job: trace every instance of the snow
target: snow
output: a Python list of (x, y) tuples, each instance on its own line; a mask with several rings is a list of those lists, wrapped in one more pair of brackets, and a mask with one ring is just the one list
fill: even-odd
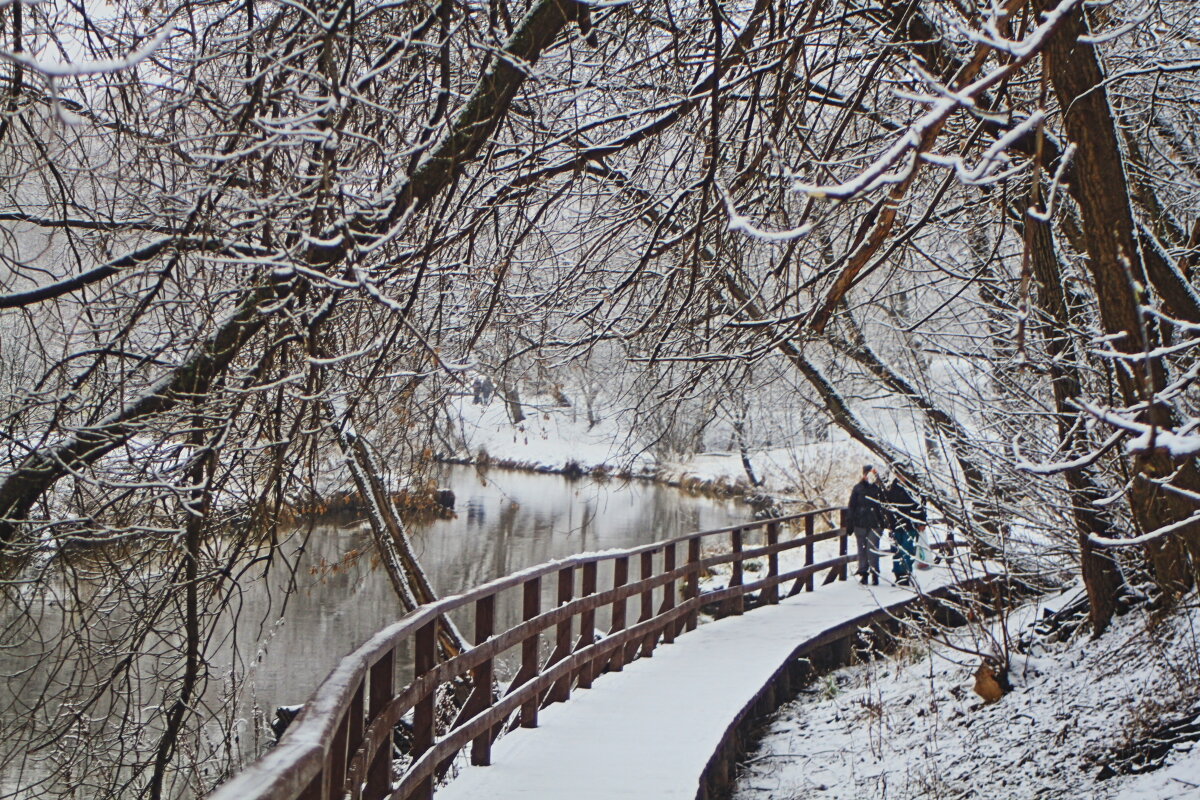
[(1177, 762), (1169, 765), (1156, 772), (1130, 780), (1113, 795), (1113, 800), (1195, 800), (1200, 797), (1200, 754), (1189, 753)]
[(1148, 430), (1125, 444), (1127, 452), (1132, 453), (1146, 452), (1158, 448), (1164, 448), (1176, 459), (1194, 456), (1200, 453), (1200, 434), (1194, 434), (1180, 435), (1168, 430), (1160, 430), (1154, 431)]
[[(598, 468), (682, 484), (691, 480), (745, 489), (750, 487), (739, 452), (707, 451), (676, 460), (656, 457), (631, 435), (620, 413), (603, 413), (599, 422), (590, 428), (583, 408), (556, 406), (545, 396), (527, 397), (523, 406), (527, 419), (515, 427), (509, 420), (503, 401), (495, 397), (488, 405), (473, 404), (470, 396), (462, 396), (451, 407), (464, 455), (473, 459), (485, 452), (490, 459), (502, 458), (506, 463), (560, 471), (573, 462), (586, 472)], [(844, 440), (755, 449), (750, 452), (752, 465), (763, 491), (786, 494), (800, 489), (804, 500), (813, 500), (812, 486), (801, 485), (800, 476), (830, 476), (830, 483), (849, 488), (858, 478), (860, 464), (873, 460), (860, 444)]]
[[(526, 420), (514, 426), (510, 421), (503, 401), (496, 396), (487, 404), (473, 404), (471, 396), (461, 396), (452, 407), (468, 455), (472, 457), (485, 453), (491, 458), (501, 457), (512, 463), (560, 470), (572, 460), (586, 471), (602, 465), (639, 474), (652, 474), (655, 460), (631, 442), (615, 416), (608, 416), (589, 430), (584, 412), (571, 408), (523, 403)], [(538, 396), (540, 402), (548, 399)]]
[[(1002, 638), (1001, 622), (963, 628), (933, 639), (914, 638), (895, 657), (845, 669), (819, 680), (811, 693), (784, 707), (770, 725), (759, 749), (746, 757), (733, 800), (758, 800), (797, 796), (820, 798), (864, 797), (913, 798), (1003, 797), (1007, 800), (1076, 797), (1092, 800), (1179, 800), (1200, 798), (1200, 750), (1179, 749), (1161, 770), (1142, 775), (1095, 779), (1104, 757), (1161, 721), (1193, 708), (1198, 646), (1193, 633), (1198, 614), (1192, 608), (1165, 622), (1140, 609), (1118, 619), (1105, 635), (1092, 641), (1086, 632), (1066, 642), (1032, 636), (1026, 652), (1012, 656), (1013, 691), (989, 706), (971, 691), (979, 658), (961, 650), (985, 651)], [(1032, 603), (1009, 616), (1007, 627), (1014, 642), (1047, 604), (1060, 608), (1066, 597)]]
[[(493, 748), (493, 766), (467, 768), (436, 795), (445, 800), (528, 798), (694, 798), (705, 768), (731, 722), (802, 643), (831, 628), (882, 607), (891, 607), (913, 598), (913, 592), (894, 586), (866, 587), (846, 581), (801, 594), (780, 603), (705, 624), (668, 645), (660, 645), (652, 658), (635, 661), (621, 672), (602, 675), (590, 690), (578, 690), (568, 702), (541, 710), (537, 730), (518, 730), (500, 739)], [(954, 581), (947, 569), (937, 567), (918, 576), (925, 590)]]

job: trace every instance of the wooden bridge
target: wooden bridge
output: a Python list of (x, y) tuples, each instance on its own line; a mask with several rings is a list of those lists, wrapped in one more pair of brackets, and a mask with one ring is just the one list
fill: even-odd
[[(511, 727), (537, 728), (539, 709), (569, 699), (575, 690), (588, 689), (603, 672), (618, 672), (635, 659), (652, 658), (656, 649), (695, 629), (702, 606), (737, 615), (752, 605), (777, 605), (780, 600), (845, 578), (854, 559), (844, 526), (817, 532), (816, 521), (841, 513), (841, 508), (820, 510), (688, 535), (627, 550), (581, 555), (530, 568), (421, 608), (382, 631), (344, 659), (314, 693), (276, 747), (215, 791), (214, 800), (328, 800), (332, 798), (422, 800), (433, 797), (435, 782), (468, 747), (471, 765), (490, 765), (495, 738)], [(474, 616), (474, 647), (438, 663), (438, 632), (452, 614)], [(467, 683), (472, 689), (452, 723), (438, 719), (437, 698)], [(519, 593), (520, 620), (504, 630), (497, 631), (497, 597), (506, 592)], [(411, 752), (394, 764), (393, 730), (411, 712)], [(519, 667), (504, 693), (495, 692), (497, 660), (519, 656)], [(701, 579), (717, 567), (729, 572), (726, 587), (701, 592)], [(400, 653), (412, 654), (412, 680), (401, 686), (397, 676)], [(836, 539), (838, 556), (815, 562), (815, 545)], [(542, 609), (543, 583), (548, 583), (557, 604)], [(788, 552), (790, 562), (803, 565), (781, 573), (780, 555)], [(598, 614), (609, 621), (605, 635), (597, 635)], [(934, 547), (954, 547), (952, 540)]]

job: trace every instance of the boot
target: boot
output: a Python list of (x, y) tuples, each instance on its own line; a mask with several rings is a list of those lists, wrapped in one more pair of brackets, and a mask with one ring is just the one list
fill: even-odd
[(879, 584), (879, 573), (872, 573), (871, 577), (873, 585), (878, 586)]
[(868, 581), (868, 573), (864, 573), (860, 575), (860, 583), (863, 585), (867, 585)]

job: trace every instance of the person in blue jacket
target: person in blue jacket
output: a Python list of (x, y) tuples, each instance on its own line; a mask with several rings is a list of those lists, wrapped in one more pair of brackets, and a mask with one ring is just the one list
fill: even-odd
[(872, 465), (864, 465), (861, 481), (853, 487), (847, 508), (846, 527), (854, 532), (858, 550), (858, 573), (861, 583), (866, 585), (869, 577), (875, 585), (879, 584), (879, 538), (888, 521), (883, 505), (883, 495), (877, 471)]
[(912, 570), (919, 533), (926, 526), (926, 512), (923, 504), (902, 472), (898, 470), (893, 470), (893, 479), (883, 494), (884, 505), (887, 516), (887, 524), (891, 528), (896, 547), (893, 559), (893, 571), (898, 585), (910, 585), (912, 581)]

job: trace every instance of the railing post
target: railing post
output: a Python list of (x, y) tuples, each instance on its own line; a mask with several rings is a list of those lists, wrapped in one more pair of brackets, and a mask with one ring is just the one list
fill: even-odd
[[(595, 644), (595, 608), (588, 608), (580, 614), (580, 632), (576, 650), (587, 648)], [(585, 598), (592, 598), (597, 593), (597, 562), (589, 561), (582, 566), (582, 581), (581, 596)], [(587, 660), (578, 670), (578, 688), (590, 688), (598, 667), (598, 660), (593, 658)]]
[[(489, 657), (472, 670), (472, 691), (465, 706), (464, 719), (470, 719), (493, 705), (494, 699), (492, 688), (494, 672), (494, 658)], [(475, 623), (474, 644), (478, 646), (485, 645), (494, 633), (495, 619), (495, 595), (487, 595), (477, 600), (475, 606)], [(477, 766), (489, 766), (491, 762), (491, 747), (494, 731), (488, 731), (475, 738), (472, 743), (471, 756), (471, 764)]]
[[(347, 728), (346, 757), (348, 762), (357, 753), (363, 743), (365, 701), (367, 682), (367, 676), (363, 676), (359, 682), (351, 702), (346, 724)], [(350, 774), (346, 775), (353, 788), (362, 784), (364, 775)], [(352, 797), (358, 797), (358, 792), (351, 789)]]
[[(395, 649), (390, 649), (370, 668), (369, 681), (369, 697), (368, 714), (372, 722), (385, 710), (395, 696)], [(391, 783), (392, 743), (392, 732), (389, 730), (374, 756), (367, 770), (365, 796), (370, 800), (379, 800), (389, 793)]]
[[(417, 700), (413, 713), (413, 739), (412, 758), (415, 762), (419, 757), (433, 746), (435, 738), (435, 719), (436, 687)], [(414, 680), (418, 680), (436, 668), (437, 655), (437, 634), (439, 617), (435, 617), (416, 631), (414, 643)], [(408, 800), (430, 800), (433, 795), (433, 776), (421, 781), (410, 796)]]
[[(653, 589), (645, 585), (641, 594), (641, 612), (638, 623), (646, 622), (654, 616), (653, 607)], [(641, 553), (641, 579), (643, 583), (649, 581), (653, 576), (653, 550)], [(652, 657), (657, 644), (658, 632), (652, 631), (647, 633), (642, 644), (641, 653), (643, 657)]]
[[(539, 674), (538, 663), (538, 650), (540, 639), (540, 633), (536, 633), (522, 642), (522, 662), (519, 675), (525, 677), (522, 682), (533, 680)], [(523, 611), (523, 621), (530, 621), (540, 613), (541, 577), (533, 577), (524, 584)], [(520, 715), (520, 726), (527, 728), (537, 728), (538, 699), (535, 695), (521, 706)], [(514, 680), (514, 689), (518, 683)]]
[[(557, 624), (555, 646), (546, 664), (547, 668), (569, 657), (571, 653), (573, 618), (569, 617)], [(558, 577), (557, 607), (561, 607), (571, 601), (574, 591), (574, 565), (559, 570)], [(569, 699), (571, 678), (569, 673), (553, 683), (542, 706), (555, 702), (564, 702)]]
[[(686, 582), (685, 601), (692, 601), (699, 597), (700, 564), (701, 556), (701, 542), (699, 536), (693, 536), (688, 541), (688, 563), (689, 569)], [(685, 620), (685, 630), (692, 631), (697, 627), (699, 611), (698, 607), (694, 607), (687, 614)]]
[[(743, 529), (736, 528), (731, 531), (731, 546), (735, 559), (732, 563), (732, 572), (729, 584), (730, 588), (744, 586), (744, 570), (742, 557), (743, 547)], [(745, 605), (744, 594), (739, 594), (730, 599), (727, 607), (731, 615), (739, 615), (743, 613)]]
[[(614, 636), (626, 628), (627, 598), (614, 600), (611, 612), (611, 623), (609, 635)], [(613, 589), (618, 589), (628, 584), (629, 566), (629, 560), (628, 556), (617, 557), (614, 563)], [(612, 654), (609, 664), (610, 671), (617, 672), (622, 671), (626, 658), (625, 647), (618, 647)]]
[[(767, 524), (765, 530), (765, 538), (767, 546), (773, 546), (779, 543), (779, 523), (772, 521)], [(779, 560), (777, 552), (773, 552), (768, 555), (768, 579), (776, 579), (779, 574)], [(764, 589), (764, 596), (766, 604), (777, 604), (779, 600), (779, 594), (780, 588), (778, 584), (774, 584)]]
[[(850, 531), (846, 528), (847, 518), (845, 508), (839, 512), (839, 521), (841, 532), (839, 539), (839, 555), (844, 557), (849, 554), (848, 545)], [(848, 565), (844, 563), (840, 565), (838, 572), (838, 579), (843, 581), (847, 580), (848, 572)]]
[[(815, 562), (815, 545), (813, 541), (815, 534), (815, 515), (810, 515), (805, 518), (805, 537), (808, 540), (805, 547), (805, 567), (811, 567)], [(815, 576), (810, 572), (806, 579), (806, 589), (810, 592), (814, 591), (815, 587)]]
[[(674, 578), (664, 583), (664, 598), (658, 614), (662, 615), (674, 609), (675, 603), (676, 583)], [(669, 544), (664, 546), (664, 573), (668, 573), (676, 569), (676, 544)], [(663, 644), (673, 643), (675, 636), (675, 623), (670, 623), (663, 626)]]
[(348, 732), (350, 720), (350, 710), (346, 709), (337, 726), (331, 746), (328, 758), (329, 768), (329, 782), (331, 797), (342, 797), (346, 782), (347, 752)]
[(328, 773), (327, 769), (323, 766), (321, 770), (310, 782), (306, 788), (302, 791), (297, 800), (327, 800), (329, 794), (327, 781)]

